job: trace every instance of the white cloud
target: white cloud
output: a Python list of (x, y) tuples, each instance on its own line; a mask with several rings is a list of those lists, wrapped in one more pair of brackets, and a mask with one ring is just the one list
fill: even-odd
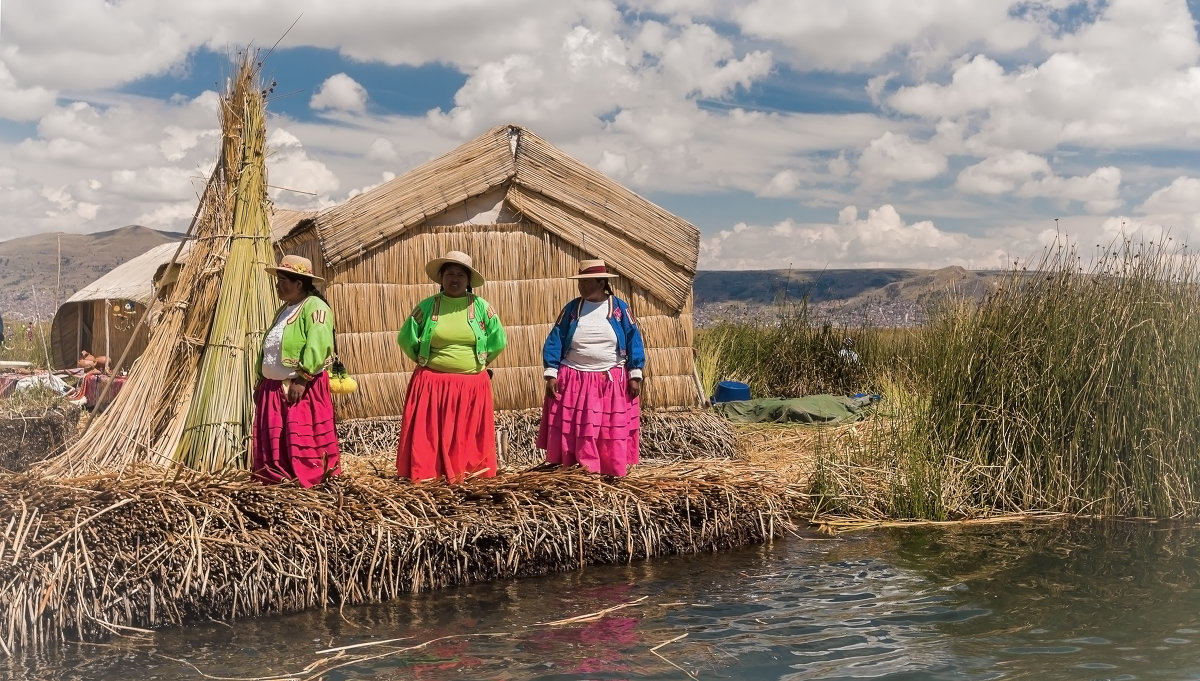
[(1155, 191), (1137, 208), (1140, 212), (1148, 214), (1200, 214), (1200, 178), (1182, 176), (1174, 179), (1171, 184)]
[(366, 154), (366, 158), (372, 161), (384, 163), (394, 163), (399, 157), (394, 145), (391, 141), (385, 138), (376, 138), (371, 144)]
[[(1115, 209), (1138, 206), (1124, 221), (1193, 227), (1200, 129), (1192, 120), (1200, 92), (1200, 42), (1185, 0), (915, 0), (810, 0), (800, 13), (792, 0), (444, 0), (440, 2), (351, 3), (213, 0), (202, 3), (40, 1), (6, 5), (0, 56), (0, 170), (0, 238), (50, 230), (97, 230), (138, 222), (165, 229), (185, 227), (218, 146), (216, 92), (197, 89), (189, 71), (211, 70), (212, 53), (271, 43), (297, 15), (301, 19), (264, 63), (264, 74), (286, 73), (275, 92), (285, 105), (270, 116), (269, 182), (278, 205), (303, 209), (333, 205), (501, 123), (516, 122), (643, 195), (670, 202), (705, 231), (709, 252), (751, 268), (776, 257), (777, 246), (789, 239), (827, 249), (839, 264), (976, 262), (978, 255), (1042, 244), (1048, 205), (1084, 234), (1108, 224)], [(462, 84), (449, 101), (400, 91), (378, 73), (397, 64), (457, 69)], [(311, 69), (288, 61), (312, 54), (312, 48), (336, 50), (343, 63)], [(158, 99), (128, 94), (174, 77), (179, 91)], [(745, 244), (717, 238), (716, 229), (741, 223)], [(828, 225), (832, 212), (849, 205), (879, 206), (860, 219), (856, 209)], [(419, 114), (387, 111), (397, 99), (426, 106)], [(907, 224), (890, 206), (922, 218)], [(706, 208), (720, 196), (719, 218)]]
[(1027, 181), (1017, 192), (1018, 196), (1047, 198), (1057, 200), (1064, 205), (1071, 201), (1083, 203), (1086, 210), (1091, 213), (1103, 213), (1115, 210), (1124, 204), (1119, 195), (1121, 180), (1121, 172), (1117, 167), (1107, 166), (1098, 169), (1086, 177), (1067, 177), (1049, 176)]
[(931, 179), (940, 175), (947, 169), (948, 161), (945, 156), (926, 145), (921, 144), (904, 135), (887, 132), (870, 142), (859, 158), (857, 173), (866, 185), (888, 185), (894, 182), (917, 182)]
[(856, 206), (842, 208), (835, 224), (802, 224), (789, 219), (766, 227), (740, 223), (701, 241), (701, 269), (783, 268), (812, 269), (852, 267), (897, 267), (936, 268), (952, 265), (980, 268), (995, 268), (1007, 257), (1005, 251), (992, 241), (939, 230), (931, 221), (906, 223), (892, 205), (883, 205), (860, 218)]
[(352, 78), (344, 73), (339, 73), (326, 79), (321, 85), (318, 90), (310, 99), (310, 105), (313, 109), (343, 111), (353, 113), (361, 113), (365, 111), (368, 97), (366, 89)]
[(21, 87), (3, 62), (0, 62), (0, 119), (7, 119), (17, 121), (27, 121), (34, 120), (53, 107), (57, 94), (52, 90), (41, 86)]
[(1034, 43), (1044, 30), (1035, 20), (1014, 15), (1010, 10), (1028, 4), (1012, 0), (981, 2), (966, 0), (927, 0), (906, 3), (901, 7), (887, 0), (806, 0), (801, 11), (792, 0), (755, 0), (741, 5), (734, 13), (743, 31), (754, 36), (787, 44), (794, 51), (793, 62), (813, 68), (841, 70), (859, 69), (900, 53), (919, 70), (935, 68), (971, 45), (979, 44), (1002, 53), (1015, 51)]
[(1052, 174), (1049, 163), (1042, 157), (1022, 151), (1010, 151), (984, 160), (961, 171), (956, 181), (956, 187), (963, 192), (995, 195), (1011, 193), (1035, 177)]

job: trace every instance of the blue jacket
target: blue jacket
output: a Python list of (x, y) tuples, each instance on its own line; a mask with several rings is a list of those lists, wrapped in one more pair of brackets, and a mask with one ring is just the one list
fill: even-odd
[[(608, 298), (609, 309), (607, 317), (616, 335), (618, 355), (624, 359), (625, 368), (629, 370), (642, 369), (645, 363), (645, 353), (642, 336), (627, 303), (611, 294)], [(543, 367), (558, 369), (569, 348), (578, 323), (580, 310), (584, 301), (580, 298), (575, 298), (566, 305), (560, 313), (544, 344), (543, 351)]]

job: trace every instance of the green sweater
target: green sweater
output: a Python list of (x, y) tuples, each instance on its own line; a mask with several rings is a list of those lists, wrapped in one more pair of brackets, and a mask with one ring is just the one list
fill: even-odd
[[(406, 320), (397, 336), (397, 342), (407, 356), (421, 366), (427, 366), (430, 354), (430, 343), (437, 324), (442, 296), (440, 292), (420, 302)], [(477, 371), (481, 371), (497, 357), (506, 345), (506, 336), (499, 317), (484, 298), (468, 293), (473, 304), (468, 307), (468, 320), (475, 337), (475, 354)]]
[[(286, 367), (295, 370), (299, 375), (308, 380), (325, 370), (332, 364), (334, 340), (334, 323), (332, 311), (324, 301), (315, 296), (309, 296), (298, 310), (287, 319), (282, 338), (281, 350), (282, 364)], [(260, 349), (257, 368), (259, 376), (262, 377), (262, 353)], [(287, 305), (283, 305), (276, 311), (272, 327), (280, 314)]]

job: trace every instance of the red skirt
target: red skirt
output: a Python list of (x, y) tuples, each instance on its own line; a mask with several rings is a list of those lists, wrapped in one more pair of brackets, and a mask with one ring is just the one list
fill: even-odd
[(293, 480), (307, 488), (320, 482), (328, 475), (338, 475), (340, 454), (327, 372), (322, 372), (309, 384), (302, 397), (295, 405), (288, 405), (282, 381), (263, 379), (255, 390), (255, 421), (252, 436), (252, 459), (251, 471), (254, 477), (265, 484)]
[(452, 482), (461, 482), (467, 475), (477, 473), (484, 477), (494, 477), (497, 470), (494, 412), (490, 378), (485, 371), (475, 374), (444, 373), (420, 367), (415, 371), (407, 393), (397, 455), (397, 474), (415, 481), (445, 477)]
[(640, 398), (630, 399), (627, 389), (628, 374), (624, 367), (616, 367), (605, 372), (582, 372), (564, 365), (558, 372), (559, 397), (555, 399), (548, 396), (544, 401), (537, 442), (538, 447), (545, 450), (547, 461), (565, 466), (579, 465), (592, 472), (615, 476), (625, 476), (630, 466), (639, 463), (640, 435)]

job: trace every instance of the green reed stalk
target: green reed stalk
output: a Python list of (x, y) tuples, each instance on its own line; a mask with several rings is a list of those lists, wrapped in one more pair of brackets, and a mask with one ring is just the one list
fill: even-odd
[(1074, 246), (1060, 245), (1048, 251), (1034, 272), (1014, 271), (1005, 284), (977, 308), (958, 308), (938, 315), (923, 335), (923, 346), (914, 359), (930, 400), (922, 435), (929, 455), (957, 473), (956, 487), (970, 491), (971, 505), (998, 510), (1041, 510), (1155, 516), (1196, 515), (1200, 473), (1195, 454), (1200, 443), (1200, 320), (1195, 313), (1200, 300), (1194, 257), (1174, 243), (1134, 243), (1126, 239), (1105, 249), (1087, 271)]

